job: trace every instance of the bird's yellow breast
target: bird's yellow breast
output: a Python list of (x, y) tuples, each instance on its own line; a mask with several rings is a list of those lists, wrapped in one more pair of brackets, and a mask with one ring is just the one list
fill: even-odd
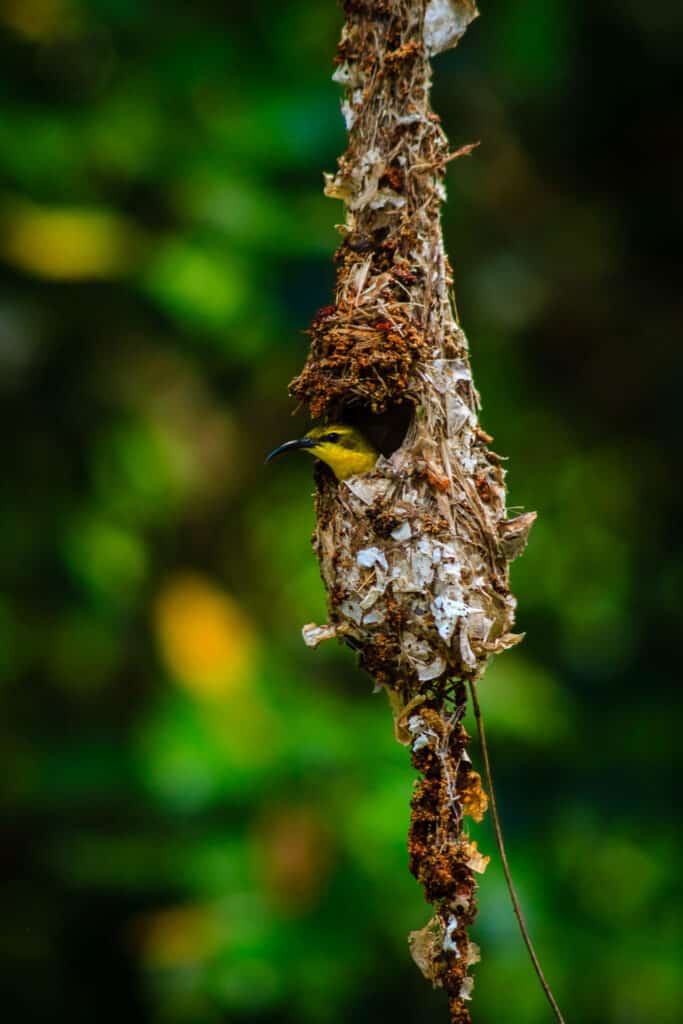
[(311, 453), (329, 465), (338, 480), (344, 480), (352, 475), (369, 471), (374, 465), (377, 459), (377, 453), (373, 450), (354, 450), (342, 447), (337, 444), (321, 442)]

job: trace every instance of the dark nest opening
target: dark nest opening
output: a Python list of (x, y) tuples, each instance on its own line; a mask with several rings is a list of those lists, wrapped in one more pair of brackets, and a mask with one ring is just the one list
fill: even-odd
[(414, 408), (410, 400), (391, 405), (382, 413), (375, 413), (369, 408), (361, 403), (349, 407), (343, 410), (341, 416), (342, 421), (359, 429), (380, 453), (387, 457), (401, 447), (411, 424)]

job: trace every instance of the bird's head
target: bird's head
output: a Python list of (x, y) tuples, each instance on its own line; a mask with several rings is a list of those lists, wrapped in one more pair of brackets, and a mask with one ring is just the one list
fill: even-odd
[(301, 449), (306, 451), (328, 464), (339, 481), (356, 474), (366, 472), (373, 467), (378, 457), (378, 452), (356, 428), (342, 424), (332, 424), (324, 426), (316, 426), (306, 433), (302, 438), (286, 442), (275, 449), (266, 457), (266, 462), (284, 452)]

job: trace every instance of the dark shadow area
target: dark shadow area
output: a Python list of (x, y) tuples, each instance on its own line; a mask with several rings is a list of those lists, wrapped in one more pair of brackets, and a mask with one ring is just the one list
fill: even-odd
[(389, 408), (386, 412), (378, 414), (361, 405), (355, 405), (346, 409), (343, 414), (343, 420), (361, 431), (384, 456), (388, 457), (402, 445), (408, 431), (413, 415), (413, 404), (406, 401)]

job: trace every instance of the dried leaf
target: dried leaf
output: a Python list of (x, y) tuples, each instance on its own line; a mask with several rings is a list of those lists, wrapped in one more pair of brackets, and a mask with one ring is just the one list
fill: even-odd
[(439, 919), (435, 916), (421, 929), (410, 932), (408, 938), (409, 946), (412, 958), (426, 979), (430, 981), (436, 987), (441, 985), (435, 960), (442, 951), (443, 941), (443, 928)]
[(430, 56), (443, 52), (456, 46), (469, 25), (478, 15), (476, 4), (471, 0), (429, 0), (425, 13), (424, 28), (424, 37), (425, 45)]
[(322, 642), (326, 640), (335, 638), (337, 634), (336, 628), (332, 625), (327, 624), (318, 627), (315, 623), (309, 623), (303, 626), (302, 631), (303, 640), (306, 645), (312, 648), (316, 647)]
[(468, 156), (481, 144), (479, 140), (473, 143), (465, 144), (453, 152), (446, 158), (445, 162), (450, 162), (463, 156)]
[(477, 847), (476, 840), (469, 840), (463, 839), (461, 848), (465, 856), (465, 861), (470, 869), (480, 874), (484, 873), (490, 861), (490, 856), (481, 854)]
[(474, 979), (468, 975), (463, 980), (460, 986), (459, 993), (459, 998), (462, 1000), (470, 1000), (474, 985)]
[(421, 705), (426, 698), (422, 695), (418, 695), (411, 700), (407, 705), (404, 704), (402, 698), (394, 691), (388, 689), (387, 693), (394, 719), (394, 729), (396, 741), (405, 746), (409, 746), (412, 742), (414, 738), (412, 733), (409, 728), (409, 720), (417, 707)]
[(470, 940), (468, 943), (466, 958), (466, 965), (468, 968), (480, 962), (481, 958), (480, 948), (476, 943)]
[(498, 532), (501, 546), (508, 560), (512, 560), (521, 555), (526, 547), (530, 530), (537, 518), (537, 512), (529, 512), (509, 520), (502, 521), (498, 525)]
[(474, 822), (481, 822), (488, 808), (488, 797), (482, 786), (481, 778), (478, 772), (471, 770), (468, 776), (466, 786), (462, 794), (463, 813), (473, 818)]
[(521, 643), (525, 636), (525, 633), (507, 633), (490, 642), (486, 642), (481, 645), (484, 650), (489, 653), (500, 653)]

